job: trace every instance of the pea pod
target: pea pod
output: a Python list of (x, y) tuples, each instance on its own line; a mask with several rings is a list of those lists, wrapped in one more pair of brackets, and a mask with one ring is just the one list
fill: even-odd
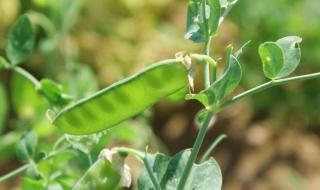
[(61, 129), (66, 133), (76, 135), (82, 135), (95, 133), (114, 126), (127, 119), (140, 113), (161, 99), (170, 95), (186, 87), (188, 84), (187, 78), (188, 72), (182, 61), (176, 59), (172, 59), (156, 63), (148, 67), (141, 72), (133, 76), (118, 82), (98, 92), (90, 97), (84, 99), (66, 108), (59, 112), (53, 121), (53, 124)]

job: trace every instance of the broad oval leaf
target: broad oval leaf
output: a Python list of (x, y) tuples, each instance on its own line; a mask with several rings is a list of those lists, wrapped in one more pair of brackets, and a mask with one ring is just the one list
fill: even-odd
[(77, 135), (83, 135), (95, 133), (112, 127), (127, 119), (140, 113), (160, 100), (184, 88), (188, 85), (188, 79), (187, 81), (188, 72), (186, 68), (180, 60), (175, 59), (163, 61), (152, 65), (141, 72), (129, 78), (116, 83), (106, 88), (87, 98), (81, 100), (74, 104), (67, 107), (58, 113), (57, 117), (54, 119), (53, 124), (61, 129), (66, 133)]
[(284, 64), (281, 70), (277, 76), (277, 78), (282, 78), (287, 76), (291, 74), (291, 73), (295, 71), (300, 62), (301, 56), (301, 52), (299, 44), (302, 42), (302, 38), (297, 36), (289, 36), (280, 39), (276, 41), (277, 45), (280, 46), (283, 52), (284, 56)]
[(199, 43), (205, 42), (211, 36), (212, 36), (216, 35), (219, 23), (219, 21), (221, 13), (221, 8), (220, 1), (218, 0), (209, 0), (203, 7), (203, 1), (195, 0), (190, 0), (189, 3), (188, 7), (187, 26), (187, 32), (185, 36), (185, 38), (193, 41)]
[(34, 44), (34, 35), (32, 25), (27, 15), (25, 14), (19, 17), (19, 18), (14, 24), (11, 28), (8, 35), (8, 42), (6, 47), (6, 51), (8, 58), (12, 64), (16, 65), (26, 60), (31, 54), (33, 50)]
[(280, 46), (273, 42), (265, 42), (259, 46), (259, 54), (263, 64), (263, 69), (264, 75), (268, 78), (273, 80), (277, 78), (279, 76), (278, 75), (283, 67), (284, 63), (284, 57), (282, 49), (281, 50)]
[(16, 153), (19, 160), (20, 161), (24, 163), (26, 163), (33, 159), (33, 158), (35, 154), (38, 143), (38, 138), (36, 133), (32, 131), (27, 132), (29, 133), (24, 134), (18, 142), (16, 146)]
[(205, 106), (210, 106), (216, 103), (221, 100), (228, 95), (238, 86), (240, 82), (242, 77), (242, 73), (241, 66), (237, 59), (232, 55), (230, 55), (229, 60), (227, 63), (227, 67), (223, 75), (207, 89), (197, 94), (190, 94), (186, 96), (186, 99), (195, 99), (199, 101)]
[[(178, 186), (181, 177), (184, 169), (186, 166), (189, 157), (191, 153), (189, 149), (178, 153), (172, 157), (167, 156), (162, 154), (149, 155), (148, 161), (150, 164), (154, 175), (157, 179), (160, 185), (161, 189), (166, 190), (176, 190)], [(222, 175), (218, 163), (213, 159), (211, 159), (199, 165), (194, 164), (185, 186), (185, 189), (200, 190), (220, 190), (222, 185)], [(141, 173), (138, 179), (138, 190), (146, 190), (155, 189), (147, 172), (145, 168)]]

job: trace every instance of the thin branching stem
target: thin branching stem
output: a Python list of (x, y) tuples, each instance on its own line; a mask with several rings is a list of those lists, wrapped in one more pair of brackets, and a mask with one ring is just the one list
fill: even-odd
[(30, 164), (25, 164), (27, 165), (24, 165), (20, 167), (15, 170), (14, 170), (11, 172), (1, 177), (0, 178), (0, 183), (5, 181), (11, 178), (16, 176), (17, 175), (18, 175), (23, 172), (27, 170), (30, 166)]
[(37, 79), (32, 75), (28, 72), (22, 68), (20, 67), (12, 67), (12, 70), (19, 74), (28, 80), (34, 85), (37, 90), (40, 89), (41, 85), (38, 79)]
[[(210, 64), (206, 61), (204, 69), (204, 83), (205, 89), (209, 88), (211, 83), (210, 78), (211, 78), (210, 75)], [(210, 49), (212, 38), (210, 37), (208, 37), (208, 39), (205, 44), (205, 55), (210, 56)], [(213, 76), (212, 78), (214, 78)]]
[(320, 78), (320, 72), (316, 73), (304, 75), (293, 77), (286, 78), (282, 79), (273, 80), (253, 88), (242, 93), (238, 95), (237, 95), (221, 104), (219, 108), (220, 111), (224, 109), (230, 105), (235, 103), (241, 99), (251, 95), (255, 94), (264, 90), (275, 86), (287, 84), (293, 82), (302, 81), (316, 78)]
[(207, 150), (203, 155), (200, 160), (200, 163), (202, 163), (208, 160), (210, 156), (210, 155), (215, 148), (228, 136), (224, 134), (223, 134), (221, 135), (216, 139), (215, 140), (210, 146)]
[[(206, 17), (206, 4), (207, 6), (206, 0), (202, 0), (202, 18), (204, 22), (205, 34), (206, 38), (204, 54), (210, 56), (210, 49), (212, 37), (208, 34), (210, 33), (209, 30), (208, 21)], [(210, 66), (208, 62), (206, 62), (204, 68), (204, 87), (206, 90), (209, 86), (210, 88)]]
[[(14, 170), (9, 173), (5, 174), (5, 175), (0, 177), (0, 183), (5, 181), (20, 174), (24, 172), (30, 167), (33, 165), (35, 165), (34, 161), (30, 160), (30, 162), (29, 163), (22, 166)], [(70, 148), (70, 145), (58, 150), (53, 151), (44, 158), (43, 159), (42, 161), (50, 159), (53, 157), (57, 156), (57, 155), (66, 151), (67, 151), (68, 148)]]

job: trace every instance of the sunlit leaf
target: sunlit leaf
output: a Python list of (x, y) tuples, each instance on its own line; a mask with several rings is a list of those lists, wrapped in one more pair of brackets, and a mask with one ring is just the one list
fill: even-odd
[(209, 106), (221, 100), (232, 92), (238, 85), (241, 79), (242, 75), (241, 67), (240, 64), (236, 58), (232, 55), (230, 55), (229, 60), (226, 65), (227, 67), (223, 75), (207, 89), (197, 94), (193, 94), (189, 95), (186, 96), (186, 99), (195, 99), (199, 101), (205, 106)]
[(19, 17), (19, 18), (11, 28), (8, 35), (8, 41), (6, 49), (7, 55), (11, 63), (15, 65), (20, 63), (26, 60), (31, 54), (33, 50), (34, 44), (34, 35), (31, 22), (26, 14), (23, 15)]
[[(182, 151), (172, 157), (167, 156), (162, 154), (152, 154), (148, 156), (148, 162), (150, 163), (153, 173), (156, 177), (160, 184), (161, 189), (175, 190), (177, 187), (191, 152), (187, 149), (186, 151)], [(210, 160), (200, 165), (194, 164), (189, 177), (185, 185), (185, 189), (202, 190), (220, 190), (222, 183), (222, 177), (220, 169), (217, 163), (214, 159), (210, 159)], [(144, 190), (155, 189), (147, 172), (145, 168), (140, 175), (138, 179), (138, 190)]]
[(263, 68), (265, 76), (270, 79), (277, 79), (285, 77), (291, 74), (296, 69), (300, 62), (301, 56), (301, 52), (299, 44), (303, 41), (299, 36), (289, 36), (280, 39), (275, 42), (266, 42), (260, 45), (259, 49), (259, 53), (263, 64)]
[(302, 38), (301, 38), (297, 36), (289, 36), (280, 39), (276, 41), (277, 45), (279, 45), (281, 48), (283, 52), (284, 56), (284, 64), (281, 70), (277, 76), (277, 78), (282, 78), (287, 76), (294, 72), (298, 65), (299, 65), (301, 57), (301, 52), (299, 44), (300, 43), (302, 42)]
[(36, 180), (28, 177), (24, 177), (23, 179), (22, 186), (22, 190), (46, 190), (45, 185), (45, 181), (43, 180)]
[(282, 68), (284, 63), (284, 57), (283, 52), (280, 47), (276, 43), (272, 42), (266, 42), (262, 44), (261, 44), (259, 48), (259, 54), (263, 64), (263, 71), (265, 76), (270, 79), (276, 79)]

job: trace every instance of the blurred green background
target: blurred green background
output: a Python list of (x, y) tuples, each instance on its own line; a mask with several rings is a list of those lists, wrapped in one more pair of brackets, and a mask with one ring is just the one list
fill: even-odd
[[(6, 35), (10, 26), (20, 14), (27, 12), (36, 25), (37, 39), (35, 52), (24, 67), (38, 78), (52, 78), (62, 83), (67, 90), (78, 99), (136, 72), (148, 64), (164, 59), (173, 58), (176, 52), (183, 51), (202, 52), (202, 45), (193, 43), (184, 39), (186, 16), (187, 0), (55, 0), (0, 0), (0, 53), (5, 56)], [(228, 190), (248, 189), (259, 190), (277, 189), (281, 190), (320, 189), (320, 87), (320, 80), (312, 80), (271, 89), (244, 100), (219, 114), (216, 125), (209, 132), (205, 144), (209, 145), (215, 137), (224, 132), (230, 137), (213, 153), (222, 167), (224, 179), (223, 189)], [(212, 54), (222, 65), (226, 47), (229, 43), (239, 48), (245, 41), (252, 40), (240, 61), (244, 69), (244, 75), (239, 92), (266, 81), (263, 75), (257, 50), (259, 44), (265, 41), (274, 41), (285, 36), (296, 35), (303, 37), (302, 50), (302, 62), (295, 74), (303, 74), (320, 71), (320, 0), (239, 0), (220, 29), (218, 37), (214, 39)], [(98, 146), (91, 147), (90, 151), (94, 156), (103, 146), (126, 145), (143, 149), (146, 144), (152, 144), (153, 149), (166, 151), (172, 154), (184, 148), (192, 146), (197, 129), (194, 125), (193, 117), (201, 107), (197, 102), (177, 102), (165, 100), (156, 105), (142, 117), (128, 122), (110, 132)], [(45, 116), (46, 104), (23, 79), (8, 72), (0, 71), (0, 176), (19, 165), (15, 159), (13, 147), (16, 141), (27, 128), (35, 129), (44, 143), (44, 148), (62, 133), (47, 123)], [(0, 189), (10, 189), (21, 183), (18, 178), (5, 184), (0, 184)], [(81, 168), (75, 165), (73, 169), (81, 173)], [(200, 76), (197, 85), (201, 85)]]

